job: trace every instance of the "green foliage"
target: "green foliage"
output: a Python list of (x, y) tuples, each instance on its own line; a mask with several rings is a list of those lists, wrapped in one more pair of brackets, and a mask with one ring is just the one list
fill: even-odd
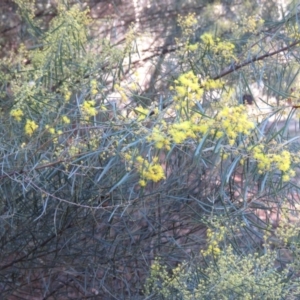
[[(2, 253), (4, 262), (0, 267), (0, 276), (6, 279), (8, 268), (11, 277), (15, 276), (13, 268), (24, 271), (9, 288), (3, 287), (1, 293), (7, 297), (21, 293), (23, 288), (22, 276), (29, 276), (29, 286), (38, 278), (46, 278), (53, 284), (49, 290), (40, 282), (43, 297), (67, 297), (69, 292), (61, 292), (57, 281), (85, 296), (97, 296), (105, 281), (102, 296), (121, 293), (124, 299), (137, 288), (148, 297), (167, 299), (282, 299), (299, 296), (299, 251), (297, 215), (299, 188), (296, 174), (299, 162), (299, 145), (296, 138), (290, 136), (290, 125), (298, 116), (298, 50), (299, 38), (297, 11), (267, 24), (257, 15), (248, 15), (228, 29), (202, 31), (195, 13), (177, 17), (182, 36), (175, 39), (177, 49), (169, 59), (178, 62), (174, 72), (165, 77), (163, 85), (169, 87), (159, 102), (142, 94), (137, 74), (126, 78), (127, 71), (133, 73), (135, 66), (131, 59), (139, 53), (135, 43), (139, 36), (131, 26), (122, 44), (113, 46), (106, 38), (92, 38), (89, 29), (92, 23), (88, 9), (61, 0), (57, 6), (57, 14), (51, 21), (47, 30), (40, 28), (34, 17), (34, 7), (27, 1), (17, 0), (22, 15), (31, 25), (32, 45), (21, 44), (15, 57), (2, 59), (0, 74), (3, 98), (7, 101), (1, 112), (1, 179), (0, 188)], [(128, 274), (135, 274), (141, 282), (135, 283)], [(220, 3), (215, 3), (210, 9), (218, 9)], [(121, 287), (116, 291), (115, 279)], [(282, 253), (289, 259), (282, 260)]]
[[(288, 233), (285, 227), (285, 232), (279, 230), (276, 232), (277, 244), (275, 248), (271, 240), (271, 235), (267, 232), (264, 238), (265, 240), (264, 251), (244, 252), (241, 244), (236, 244), (233, 239), (242, 238), (245, 233), (243, 227), (241, 228), (234, 226), (230, 228), (222, 226), (220, 222), (214, 222), (215, 229), (208, 228), (207, 233), (207, 248), (189, 262), (184, 262), (180, 264), (169, 273), (166, 268), (157, 260), (152, 263), (151, 267), (150, 276), (147, 280), (146, 287), (146, 294), (150, 295), (153, 294), (157, 295), (158, 299), (262, 299), (285, 299), (289, 297), (295, 299), (299, 294), (300, 283), (298, 276), (298, 256), (293, 254), (299, 251), (298, 245), (291, 243), (284, 242), (285, 236), (292, 240), (299, 234), (298, 224), (291, 225), (287, 219), (283, 219), (279, 228), (284, 228), (288, 223), (291, 229)], [(281, 269), (275, 260), (280, 259), (280, 250), (285, 252), (285, 256), (289, 256), (288, 267)], [(230, 223), (226, 222), (227, 227)]]

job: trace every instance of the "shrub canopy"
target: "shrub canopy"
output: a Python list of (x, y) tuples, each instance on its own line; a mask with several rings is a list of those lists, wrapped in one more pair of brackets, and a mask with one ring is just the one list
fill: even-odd
[[(98, 299), (250, 299), (282, 299), (299, 296), (298, 263), (299, 250), (297, 213), (299, 194), (297, 176), (299, 160), (298, 128), (299, 98), (299, 46), (298, 10), (295, 2), (274, 14), (261, 9), (253, 10), (247, 1), (241, 6), (232, 1), (237, 10), (244, 10), (243, 15), (225, 19), (224, 23), (212, 22), (212, 14), (220, 15), (229, 6), (225, 3), (203, 4), (201, 14), (191, 13), (191, 6), (174, 20), (170, 11), (168, 33), (172, 38), (172, 45), (159, 46), (149, 57), (143, 58), (140, 49), (145, 41), (142, 17), (148, 9), (134, 6), (136, 21), (122, 37), (122, 43), (113, 43), (113, 38), (95, 34), (94, 28), (103, 28), (105, 24), (92, 19), (94, 12), (82, 4), (60, 1), (52, 7), (55, 13), (50, 21), (38, 19), (37, 5), (30, 1), (14, 0), (27, 33), (15, 52), (3, 56), (0, 62), (1, 114), (0, 155), (1, 168), (0, 180), (0, 246), (2, 260), (0, 264), (0, 293), (6, 299), (80, 299), (87, 297)], [(155, 70), (145, 74), (139, 63), (147, 63), (152, 59)], [(147, 76), (152, 78), (145, 84)]]

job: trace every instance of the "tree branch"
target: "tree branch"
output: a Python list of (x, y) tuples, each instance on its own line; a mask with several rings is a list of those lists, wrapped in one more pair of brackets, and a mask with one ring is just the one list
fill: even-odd
[(286, 51), (300, 43), (300, 40), (296, 40), (296, 41), (289, 45), (277, 50), (272, 52), (268, 52), (260, 56), (256, 56), (249, 59), (239, 64), (235, 64), (235, 62), (228, 67), (227, 67), (216, 76), (215, 75), (212, 79), (216, 80), (225, 76), (251, 63), (265, 59), (265, 58), (270, 57), (282, 52)]

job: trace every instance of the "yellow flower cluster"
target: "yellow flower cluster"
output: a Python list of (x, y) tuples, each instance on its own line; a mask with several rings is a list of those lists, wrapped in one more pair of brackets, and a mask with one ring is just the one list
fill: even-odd
[(252, 16), (248, 16), (250, 17), (243, 19), (245, 20), (242, 25), (244, 26), (244, 32), (257, 33), (259, 28), (263, 25), (264, 21), (264, 20), (258, 17)]
[(83, 11), (80, 10), (80, 6), (79, 5), (75, 5), (68, 7), (62, 2), (58, 2), (58, 4), (57, 8), (59, 12), (60, 15), (64, 16), (65, 19), (69, 21), (66, 24), (71, 25), (75, 28), (73, 29), (79, 30), (83, 28), (82, 24), (86, 26), (90, 24), (91, 20), (89, 16), (89, 8), (87, 8)]
[(31, 136), (38, 127), (38, 126), (35, 122), (35, 121), (27, 119), (26, 122), (25, 127), (24, 129), (26, 134), (30, 136)]
[(198, 115), (200, 114), (195, 114), (191, 116), (191, 120), (192, 128), (195, 132), (198, 132), (202, 134), (205, 134), (211, 130), (215, 125), (215, 121), (216, 120), (207, 118), (201, 117)]
[(255, 30), (257, 26), (257, 23), (254, 17), (250, 16), (250, 18), (249, 16), (246, 23), (247, 27), (246, 31), (253, 33)]
[(262, 172), (270, 171), (271, 169), (271, 164), (272, 160), (270, 159), (269, 155), (264, 152), (264, 145), (258, 145), (252, 149), (252, 152), (253, 158), (257, 160), (259, 170)]
[(246, 107), (243, 105), (232, 107), (224, 107), (219, 113), (216, 118), (216, 128), (220, 130), (217, 133), (217, 137), (221, 137), (225, 135), (228, 137), (230, 145), (233, 145), (237, 136), (242, 133), (248, 135), (253, 128), (255, 127), (254, 123), (249, 120), (246, 111)]
[(191, 35), (194, 31), (194, 28), (197, 24), (196, 14), (194, 13), (190, 13), (186, 16), (178, 16), (178, 25), (181, 27), (183, 36), (187, 36)]
[(140, 175), (140, 179), (139, 183), (142, 187), (146, 186), (147, 182), (150, 181), (157, 182), (163, 179), (165, 179), (165, 176), (164, 171), (161, 165), (157, 163), (158, 161), (158, 157), (154, 157), (150, 163), (141, 156), (136, 157), (136, 168), (138, 171)]
[(56, 128), (52, 127), (47, 124), (45, 127), (45, 128), (52, 136), (52, 142), (54, 143), (58, 143), (58, 136), (62, 134), (63, 133), (62, 130), (56, 130)]
[(145, 291), (146, 295), (154, 294), (161, 295), (167, 299), (173, 299), (174, 295), (178, 298), (186, 300), (201, 299), (244, 299), (248, 300), (255, 299), (262, 299), (267, 295), (269, 299), (284, 299), (292, 294), (296, 296), (299, 292), (299, 282), (295, 279), (292, 285), (294, 289), (287, 288), (290, 283), (288, 283), (289, 269), (278, 272), (274, 264), (276, 257), (276, 251), (267, 250), (265, 254), (261, 255), (257, 253), (244, 255), (236, 253), (230, 244), (221, 252), (217, 247), (214, 256), (214, 261), (209, 264), (204, 269), (202, 265), (189, 267), (183, 264), (179, 265), (170, 272), (156, 259), (151, 266), (150, 275), (146, 282), (146, 286)]
[[(166, 267), (161, 264), (158, 258), (157, 257), (151, 265), (150, 271), (150, 275), (147, 279), (145, 287), (145, 292), (148, 296), (152, 292), (164, 295), (166, 297), (171, 296), (167, 282), (170, 276), (169, 275), (167, 270)], [(160, 281), (166, 282), (161, 288), (157, 284), (158, 280), (162, 280)]]
[(22, 120), (23, 115), (24, 115), (22, 110), (18, 108), (19, 109), (13, 109), (10, 113), (10, 114), (15, 120), (19, 122), (20, 121)]
[(179, 45), (177, 52), (178, 54), (183, 56), (184, 57), (185, 52), (195, 52), (199, 47), (199, 43), (191, 44), (190, 41), (191, 36), (193, 36), (195, 32), (195, 28), (197, 24), (196, 14), (195, 13), (191, 13), (186, 16), (179, 16), (178, 19), (178, 24), (181, 28), (182, 32), (182, 36), (179, 40), (179, 38), (175, 38), (175, 42)]
[(179, 110), (184, 107), (187, 111), (195, 105), (196, 101), (200, 101), (203, 95), (204, 90), (221, 89), (224, 87), (224, 82), (221, 80), (216, 80), (208, 78), (204, 79), (199, 85), (199, 81), (197, 77), (193, 72), (194, 71), (190, 71), (180, 75), (177, 80), (174, 81), (175, 85), (170, 87), (170, 90), (174, 90), (176, 94), (173, 98), (175, 102), (175, 109)]
[(267, 153), (267, 152), (264, 145), (262, 144), (257, 144), (252, 150), (252, 154), (253, 158), (257, 161), (258, 168), (260, 173), (266, 172), (270, 171), (275, 168), (283, 172), (283, 178), (282, 176), (283, 181), (287, 181), (292, 177), (295, 175), (295, 171), (291, 169), (291, 155), (289, 151), (285, 150), (284, 150), (277, 154), (275, 153)]
[(128, 86), (129, 89), (134, 92), (135, 92), (136, 90), (137, 92), (139, 87), (137, 83), (133, 81), (134, 82), (131, 82)]
[(215, 121), (212, 119), (207, 119), (199, 117), (199, 115), (195, 114), (192, 115), (190, 120), (184, 120), (168, 125), (164, 122), (162, 122), (161, 126), (156, 125), (152, 130), (151, 134), (147, 137), (147, 141), (154, 142), (155, 148), (160, 149), (170, 150), (171, 143), (180, 144), (190, 138), (195, 139), (204, 134), (210, 131), (211, 128), (213, 128)]
[(234, 56), (234, 52), (235, 46), (231, 42), (225, 41), (221, 42), (219, 38), (214, 38), (210, 33), (206, 33), (201, 36), (202, 43), (203, 42), (205, 47), (206, 47), (215, 54), (216, 54), (226, 59), (231, 58), (235, 58)]
[(181, 295), (180, 299), (190, 300), (195, 299), (192, 294), (188, 289), (188, 287), (185, 281), (187, 276), (185, 275), (190, 274), (188, 269), (187, 271), (186, 268), (187, 263), (183, 262), (173, 269), (171, 273), (169, 273), (165, 265), (162, 265), (159, 259), (155, 259), (155, 260), (151, 266), (150, 275), (147, 279), (145, 289), (145, 294), (148, 295), (153, 292), (159, 295), (163, 295), (167, 299), (173, 299), (174, 293), (174, 289), (181, 292), (174, 294), (178, 296)]
[(97, 81), (95, 80), (91, 80), (90, 84), (91, 88), (91, 92), (90, 90), (91, 95), (96, 95), (98, 92), (97, 85)]
[(69, 90), (65, 90), (64, 93), (64, 98), (66, 102), (69, 102), (70, 99), (72, 94)]
[(151, 134), (147, 137), (147, 140), (150, 142), (154, 142), (155, 144), (155, 148), (160, 149), (165, 148), (163, 149), (170, 150), (170, 143), (171, 143), (170, 139), (168, 135), (164, 133), (164, 125), (163, 128), (158, 128), (160, 127), (156, 125), (152, 130)]
[[(241, 134), (249, 135), (251, 130), (255, 128), (255, 124), (248, 118), (247, 109), (244, 105), (232, 106), (224, 106), (216, 107), (219, 111), (218, 115), (214, 119), (210, 119), (199, 114), (191, 114), (189, 120), (179, 120), (172, 124), (168, 125), (162, 122), (161, 126), (156, 125), (153, 129), (147, 140), (155, 143), (155, 148), (169, 150), (171, 142), (179, 144), (190, 138), (195, 139), (208, 132), (215, 133), (217, 138), (227, 136), (229, 145), (233, 145), (238, 135)], [(175, 108), (179, 109), (183, 102), (188, 108), (193, 106), (194, 104), (193, 100), (196, 95), (200, 98), (204, 90), (199, 86), (197, 78), (191, 71), (180, 76), (175, 83), (176, 96), (174, 97), (175, 103)], [(211, 89), (222, 88), (224, 83), (219, 80), (215, 80), (208, 79), (203, 82), (204, 89)]]
[[(208, 294), (210, 289), (213, 295), (220, 295), (229, 294), (238, 296), (234, 299), (260, 299), (259, 295), (266, 295), (267, 293), (269, 299), (282, 299), (281, 297), (287, 295), (288, 291), (284, 289), (284, 284), (282, 280), (287, 277), (287, 272), (277, 273), (273, 263), (274, 263), (276, 254), (275, 252), (268, 252), (262, 256), (250, 255), (240, 256), (235, 254), (231, 246), (228, 246), (224, 252), (218, 256), (216, 264), (218, 266), (211, 265), (206, 269), (206, 273), (208, 276), (208, 281), (199, 284), (198, 290), (203, 296)], [(238, 295), (243, 295), (243, 298), (239, 298)]]
[(82, 111), (84, 116), (85, 117), (87, 118), (92, 116), (96, 116), (97, 112), (96, 108), (94, 107), (95, 105), (95, 101), (93, 100), (86, 100), (86, 102), (85, 100), (81, 106)]
[(67, 84), (66, 83), (62, 85), (62, 87), (57, 90), (62, 94), (65, 101), (68, 102), (69, 102), (70, 98), (71, 100), (72, 93), (69, 88)]
[(145, 119), (148, 115), (149, 114), (149, 110), (144, 108), (140, 105), (139, 106), (135, 108), (135, 112), (137, 112), (139, 116), (138, 117), (137, 121), (141, 121)]
[(135, 40), (137, 37), (137, 33), (135, 29), (133, 24), (131, 24), (125, 36), (125, 45), (123, 49), (123, 51), (124, 55), (128, 54), (131, 50)]
[[(199, 299), (262, 299), (267, 295), (269, 299), (284, 299), (288, 296), (294, 296), (299, 294), (300, 284), (297, 277), (290, 277), (291, 270), (298, 270), (300, 264), (296, 261), (298, 257), (295, 249), (299, 248), (297, 237), (299, 233), (299, 225), (288, 221), (289, 213), (288, 209), (284, 207), (282, 213), (280, 224), (273, 235), (266, 230), (267, 240), (278, 236), (280, 245), (286, 249), (290, 247), (294, 259), (290, 256), (291, 261), (289, 267), (279, 271), (275, 263), (277, 259), (281, 259), (277, 249), (272, 250), (274, 245), (269, 242), (265, 244), (265, 250), (263, 254), (259, 252), (247, 253), (235, 250), (230, 243), (233, 237), (237, 238), (243, 225), (239, 223), (229, 225), (224, 218), (221, 224), (219, 217), (211, 219), (213, 226), (207, 229), (207, 250), (201, 250), (203, 256), (198, 257), (190, 264), (183, 262), (169, 272), (159, 259), (155, 259), (154, 263), (151, 265), (150, 274), (146, 282), (146, 286), (145, 291), (146, 295), (154, 294), (162, 296), (167, 299), (173, 299), (174, 297), (186, 300)], [(221, 250), (219, 244), (224, 242)]]
[(275, 162), (278, 169), (283, 172), (286, 172), (290, 169), (291, 165), (291, 156), (289, 151), (285, 150), (284, 150), (278, 155), (274, 154), (273, 157), (272, 156), (274, 162)]
[(282, 209), (280, 217), (280, 221), (278, 226), (276, 229), (275, 235), (281, 242), (284, 246), (287, 246), (288, 244), (289, 243), (296, 248), (300, 248), (299, 247), (298, 237), (300, 232), (299, 222), (295, 222), (289, 220), (289, 213), (288, 209)]
[(223, 88), (224, 84), (225, 83), (221, 80), (220, 79), (216, 80), (211, 79), (207, 79), (202, 82), (202, 84), (203, 88), (207, 90), (215, 89), (219, 89)]
[(291, 39), (299, 40), (300, 36), (299, 29), (299, 27), (297, 23), (296, 25), (292, 27), (289, 31), (290, 31), (289, 36), (289, 37), (293, 38)]
[(53, 127), (48, 126), (50, 125), (46, 125), (45, 128), (50, 134), (54, 135), (56, 132), (55, 128)]
[(70, 122), (70, 120), (67, 116), (63, 115), (62, 118), (62, 122), (66, 124), (69, 124)]
[(215, 41), (213, 37), (210, 33), (204, 33), (201, 37), (201, 39), (206, 46), (211, 47), (215, 45)]
[(191, 121), (182, 121), (184, 122), (175, 123), (170, 126), (169, 133), (174, 143), (179, 144), (183, 142), (188, 138), (196, 138), (196, 135), (193, 129), (194, 129), (194, 127)]
[(234, 58), (233, 51), (234, 53), (235, 46), (231, 42), (225, 41), (223, 42), (218, 42), (216, 46), (214, 47), (214, 51), (216, 54), (220, 54), (222, 57), (227, 58)]
[(194, 106), (195, 102), (195, 100), (200, 100), (203, 94), (203, 89), (200, 87), (197, 76), (192, 72), (194, 71), (190, 71), (181, 75), (180, 75), (178, 79), (174, 81), (175, 85), (176, 86), (169, 89), (173, 90), (174, 89), (176, 93), (174, 97), (174, 101), (176, 102), (176, 109), (180, 109), (182, 107), (188, 107), (190, 108)]
[(26, 16), (30, 19), (31, 22), (34, 22), (35, 16), (35, 11), (36, 7), (35, 6), (35, 2), (30, 0), (14, 0), (14, 2), (18, 4), (20, 8), (22, 8), (21, 12), (26, 12)]
[(192, 52), (197, 50), (199, 46), (198, 43), (194, 43), (196, 44), (188, 44), (187, 46), (187, 50), (192, 51)]
[(216, 231), (217, 230), (214, 231), (210, 228), (207, 229), (207, 250), (203, 251), (202, 252), (203, 255), (206, 256), (210, 255), (217, 256), (221, 253), (221, 250), (219, 246), (219, 243), (223, 241), (226, 231), (224, 226), (219, 226), (218, 230)]

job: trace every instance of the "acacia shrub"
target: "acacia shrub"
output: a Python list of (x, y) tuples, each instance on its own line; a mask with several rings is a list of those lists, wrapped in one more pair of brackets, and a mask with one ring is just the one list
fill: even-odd
[[(297, 20), (292, 13), (288, 19), (272, 24), (265, 30), (260, 20), (254, 21), (255, 33), (249, 36), (245, 46), (243, 32), (234, 32), (236, 39), (219, 38), (210, 32), (203, 32), (196, 43), (193, 37), (198, 25), (197, 17), (192, 14), (178, 19), (183, 36), (176, 41), (178, 66), (176, 80), (169, 79), (169, 96), (157, 103), (147, 106), (143, 98), (137, 95), (138, 86), (134, 81), (127, 83), (122, 80), (123, 69), (131, 67), (129, 57), (134, 51), (134, 31), (129, 31), (124, 46), (112, 47), (107, 40), (88, 40), (89, 16), (78, 6), (69, 6), (61, 3), (57, 6), (58, 14), (49, 25), (49, 29), (43, 32), (33, 18), (32, 7), (23, 8), (22, 13), (29, 22), (35, 43), (42, 46), (29, 50), (21, 44), (17, 56), (1, 62), (2, 93), (9, 104), (2, 110), (1, 157), (1, 243), (2, 261), (0, 268), (2, 297), (37, 297), (66, 299), (87, 296), (93, 297), (138, 298), (147, 293), (149, 297), (181, 297), (185, 299), (201, 297), (236, 297), (247, 290), (250, 297), (265, 297), (266, 290), (274, 289), (274, 295), (298, 294), (297, 263), (297, 228), (284, 221), (291, 217), (286, 209), (297, 208), (298, 185), (294, 178), (299, 156), (297, 146), (284, 132), (296, 109), (297, 90), (289, 90), (297, 81)], [(244, 93), (252, 93), (251, 80), (267, 82), (262, 99), (268, 105), (268, 113), (242, 103)], [(259, 218), (258, 210), (281, 212), (284, 207), (283, 223), (274, 231), (270, 218)], [(286, 118), (284, 129), (265, 131), (266, 123), (272, 115), (277, 121)], [(281, 249), (290, 255), (288, 269), (279, 257)], [(109, 96), (113, 89), (120, 95), (117, 103), (111, 102)], [(270, 80), (280, 76), (282, 84), (276, 89)], [(237, 283), (236, 278), (242, 271), (246, 281)], [(173, 270), (173, 276), (163, 270), (165, 263)], [(220, 274), (228, 277), (226, 287), (219, 278)], [(270, 36), (277, 45), (275, 49), (267, 43)], [(282, 262), (282, 272), (270, 262)], [(280, 53), (290, 53), (286, 60), (279, 60)], [(275, 93), (283, 107), (270, 98)], [(261, 38), (260, 49), (252, 40)], [(284, 33), (279, 37), (276, 33), (279, 29)], [(287, 95), (291, 101), (286, 105)]]

